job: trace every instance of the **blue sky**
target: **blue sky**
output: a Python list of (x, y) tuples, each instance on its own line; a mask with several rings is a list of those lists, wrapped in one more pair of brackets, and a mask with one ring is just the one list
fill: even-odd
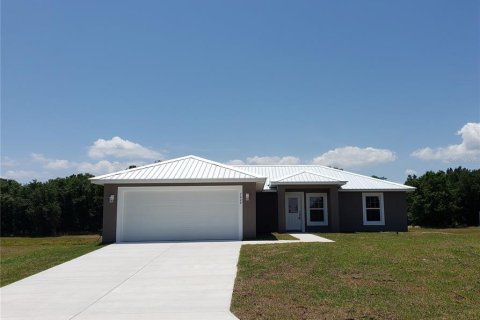
[(146, 164), (155, 160), (193, 154), (221, 162), (246, 163), (317, 163), (333, 165), (364, 174), (386, 176), (389, 180), (404, 182), (407, 172), (422, 172), (460, 166), (480, 168), (480, 2), (476, 1), (170, 1), (52, 1), (3, 0), (2, 4), (1, 109), (1, 144), (2, 176), (24, 182), (86, 171), (96, 174), (122, 169), (130, 164)]

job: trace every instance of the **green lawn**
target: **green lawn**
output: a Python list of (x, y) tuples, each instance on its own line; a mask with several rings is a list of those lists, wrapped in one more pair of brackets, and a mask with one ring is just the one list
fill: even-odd
[(44, 270), (92, 251), (101, 247), (100, 242), (101, 238), (97, 235), (88, 235), (86, 236), (72, 236), (50, 237), (33, 238), (21, 237), (4, 237), (0, 239), (0, 253), (1, 257), (0, 264), (1, 269), (0, 271), (1, 277), (0, 286), (3, 286)]
[(242, 246), (232, 303), (232, 311), (241, 319), (480, 319), (480, 228), (462, 229), (414, 229), (407, 233), (320, 234), (336, 243), (309, 243)]

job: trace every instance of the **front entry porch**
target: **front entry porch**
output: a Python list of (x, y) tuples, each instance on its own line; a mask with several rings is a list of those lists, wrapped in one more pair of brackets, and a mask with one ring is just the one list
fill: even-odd
[(307, 230), (313, 230), (317, 227), (328, 227), (328, 197), (326, 192), (310, 192), (285, 192), (285, 227), (286, 231), (299, 231), (304, 232)]
[(339, 220), (338, 185), (332, 186), (307, 185), (305, 186), (277, 186), (278, 224), (279, 232), (288, 232), (292, 231), (299, 232), (339, 232)]
[(277, 192), (257, 193), (257, 232), (339, 232), (339, 220), (338, 185), (302, 185), (288, 186), (278, 185)]

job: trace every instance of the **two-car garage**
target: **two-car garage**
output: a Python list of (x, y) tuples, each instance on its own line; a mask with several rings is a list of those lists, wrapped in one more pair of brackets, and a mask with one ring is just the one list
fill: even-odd
[(207, 240), (226, 239), (238, 240), (242, 239), (242, 186), (152, 186), (118, 187), (116, 242), (143, 241)]
[(194, 156), (187, 156), (90, 178), (93, 183), (104, 186), (103, 223), (102, 238), (104, 243), (121, 242), (162, 241), (229, 240), (242, 240), (256, 237), (256, 192), (263, 189), (267, 178), (223, 164)]

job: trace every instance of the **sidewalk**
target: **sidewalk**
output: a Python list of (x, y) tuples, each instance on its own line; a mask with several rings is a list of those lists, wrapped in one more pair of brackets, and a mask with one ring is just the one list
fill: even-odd
[(308, 233), (290, 233), (290, 235), (300, 240), (268, 240), (264, 241), (260, 240), (246, 241), (242, 241), (242, 245), (257, 244), (274, 244), (297, 243), (303, 243), (318, 242), (325, 243), (334, 242), (332, 240)]

